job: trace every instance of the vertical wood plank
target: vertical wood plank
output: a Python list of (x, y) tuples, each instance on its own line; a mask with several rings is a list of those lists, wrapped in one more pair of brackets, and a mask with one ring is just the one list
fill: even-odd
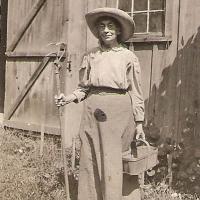
[(169, 47), (166, 51), (163, 58), (164, 60), (164, 65), (162, 69), (162, 74), (159, 89), (159, 97), (157, 107), (162, 109), (160, 113), (160, 120), (162, 120), (162, 126), (160, 127), (161, 131), (161, 134), (166, 137), (168, 136), (169, 137), (175, 134), (177, 126), (177, 110), (175, 110), (177, 98), (176, 94), (177, 74), (178, 67), (177, 56), (177, 44), (178, 37), (179, 15), (179, 0), (174, 0), (176, 1), (170, 2), (173, 4), (172, 9), (173, 7), (172, 24), (172, 42)]
[(47, 64), (50, 59), (50, 58), (47, 57), (43, 59), (41, 63), (35, 71), (31, 77), (31, 78), (25, 85), (22, 89), (21, 93), (19, 93), (19, 95), (16, 100), (14, 104), (15, 105), (12, 105), (10, 110), (6, 114), (5, 119), (8, 119), (9, 120), (12, 116), (18, 107), (25, 97), (26, 95), (33, 85), (37, 80), (39, 76), (42, 72), (44, 68), (45, 68)]
[(165, 24), (165, 36), (172, 36), (172, 32), (173, 16), (172, 18), (173, 14), (173, 3), (172, 1), (174, 0), (169, 0), (167, 1), (166, 2), (166, 9)]
[[(152, 119), (154, 119), (154, 123), (155, 121), (158, 127), (162, 126), (161, 120), (162, 122), (161, 116), (158, 114), (160, 113), (162, 108), (158, 108), (159, 98), (159, 89), (162, 75), (162, 71), (165, 63), (162, 61), (164, 61), (165, 45), (154, 44), (153, 47), (152, 57), (151, 78), (150, 91), (148, 108), (148, 112), (149, 120)], [(158, 119), (159, 117), (159, 120), (155, 120)]]
[(16, 32), (18, 31), (19, 27), (19, 21), (14, 19), (24, 19), (27, 15), (31, 8), (33, 4), (32, 3), (30, 0), (24, 1), (23, 2), (19, 0), (12, 0), (8, 1), (8, 36), (8, 42), (7, 40), (8, 46), (9, 46), (14, 38)]
[[(94, 37), (94, 36), (89, 29), (88, 27), (87, 30), (87, 51), (93, 48), (98, 46), (98, 39)], [(90, 11), (96, 8), (103, 7), (107, 6), (106, 5), (106, 0), (92, 0), (94, 1), (87, 0), (88, 11)]]
[[(76, 1), (76, 5), (73, 0), (69, 0), (69, 21), (68, 26), (69, 24), (68, 33), (68, 38), (67, 42), (68, 46), (68, 50), (69, 58), (68, 58), (71, 62), (71, 67), (72, 71), (70, 73), (66, 72), (65, 90), (65, 94), (69, 94), (70, 93), (75, 89), (76, 89), (78, 84), (79, 78), (79, 68), (82, 58), (86, 51), (87, 47), (87, 31), (86, 22), (84, 17), (86, 12), (87, 12), (87, 0), (80, 0)], [(78, 134), (79, 133), (81, 117), (82, 115), (82, 103), (78, 104), (73, 104), (73, 103), (69, 105), (71, 106), (66, 106), (65, 109), (65, 117), (66, 115), (65, 121), (65, 125), (64, 129), (68, 137), (65, 142), (66, 146), (70, 146), (72, 143), (72, 138)]]
[(143, 94), (145, 101), (145, 118), (148, 119), (148, 110), (149, 98), (150, 88), (151, 72), (151, 68), (152, 50), (152, 45), (140, 44), (135, 44), (134, 47), (134, 51), (137, 56), (138, 56), (141, 67), (142, 84), (142, 88)]
[(64, 43), (67, 43), (68, 38), (68, 34), (69, 18), (69, 0), (62, 0), (62, 4), (59, 6), (63, 7), (62, 14), (63, 12), (62, 19), (62, 24), (63, 24), (62, 28), (61, 37), (60, 41)]
[[(182, 71), (181, 72), (181, 86), (180, 111), (179, 122), (178, 133), (179, 133), (178, 137), (180, 138), (182, 137), (181, 133), (184, 129), (186, 125), (186, 121), (189, 116), (194, 122), (194, 130), (193, 136), (190, 136), (195, 138), (194, 142), (198, 141), (195, 135), (198, 130), (198, 123), (199, 97), (199, 91), (198, 87), (199, 83), (199, 74), (197, 69), (199, 64), (199, 48), (198, 44), (200, 40), (199, 37), (200, 33), (199, 26), (199, 14), (200, 6), (199, 1), (195, 0), (191, 0), (193, 2), (181, 1), (180, 14), (180, 20), (179, 43), (179, 47), (180, 63)], [(184, 27), (183, 25), (184, 22)]]
[(107, 0), (106, 2), (106, 6), (109, 7), (111, 7), (116, 8), (117, 4), (117, 0)]
[(38, 0), (33, 6), (33, 7), (30, 12), (26, 17), (24, 21), (15, 35), (11, 43), (8, 48), (8, 51), (12, 51), (14, 50), (21, 39), (23, 35), (27, 29), (30, 25), (32, 21), (35, 17), (39, 11), (41, 7), (42, 7), (46, 0)]

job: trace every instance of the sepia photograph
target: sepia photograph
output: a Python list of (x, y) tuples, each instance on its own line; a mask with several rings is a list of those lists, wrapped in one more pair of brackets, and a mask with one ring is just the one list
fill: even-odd
[(200, 200), (200, 19), (200, 0), (0, 0), (0, 200)]

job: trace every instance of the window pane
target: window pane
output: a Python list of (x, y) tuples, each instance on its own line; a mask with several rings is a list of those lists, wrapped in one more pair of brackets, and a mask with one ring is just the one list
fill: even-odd
[(131, 12), (132, 2), (132, 0), (119, 0), (119, 3), (118, 8), (122, 10), (127, 12)]
[(148, 0), (134, 0), (134, 11), (142, 11), (147, 10), (148, 6)]
[(135, 32), (138, 33), (146, 33), (147, 31), (147, 13), (139, 13), (141, 14), (136, 14), (134, 15), (134, 19), (136, 27)]
[(150, 10), (164, 10), (164, 0), (150, 0)]
[(149, 24), (149, 32), (162, 32), (163, 34), (164, 30), (164, 12), (156, 12), (154, 13), (150, 13)]

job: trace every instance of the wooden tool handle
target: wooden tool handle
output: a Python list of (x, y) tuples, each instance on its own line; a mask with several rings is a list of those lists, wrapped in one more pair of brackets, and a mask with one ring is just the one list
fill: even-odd
[[(65, 134), (63, 129), (64, 117), (63, 119), (62, 107), (58, 107), (59, 113), (60, 130), (61, 138), (61, 140), (62, 156), (64, 167), (65, 185), (66, 196), (67, 200), (70, 200), (69, 184), (68, 175), (67, 157), (66, 154), (64, 138), (65, 138)], [(57, 94), (59, 95), (61, 92), (60, 74), (60, 70), (61, 66), (59, 63), (60, 61), (57, 57), (57, 59), (54, 63), (55, 70), (55, 74)]]

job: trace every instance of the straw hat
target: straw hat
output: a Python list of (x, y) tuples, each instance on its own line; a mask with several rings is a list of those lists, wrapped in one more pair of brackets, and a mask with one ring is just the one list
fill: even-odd
[(110, 8), (107, 7), (103, 8), (99, 8), (92, 10), (94, 11), (89, 12), (85, 15), (86, 21), (91, 31), (94, 35), (94, 36), (98, 38), (98, 32), (96, 24), (97, 20), (101, 17), (111, 17), (117, 20), (121, 27), (121, 31), (120, 38), (122, 42), (123, 42), (131, 38), (134, 32), (135, 24), (132, 18), (125, 12), (119, 9), (115, 8)]

